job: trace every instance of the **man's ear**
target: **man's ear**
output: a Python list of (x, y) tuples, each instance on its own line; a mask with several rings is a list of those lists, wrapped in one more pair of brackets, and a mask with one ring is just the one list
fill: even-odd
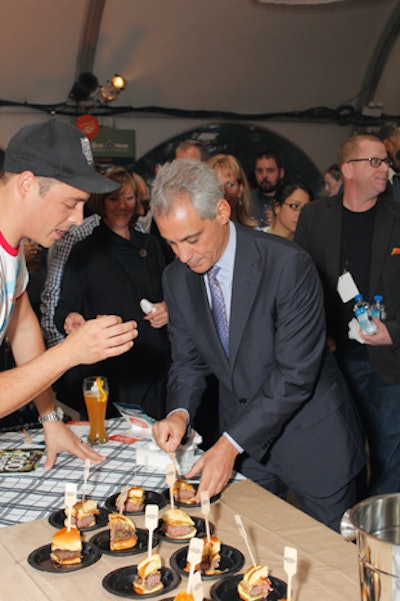
[(35, 177), (33, 173), (29, 171), (25, 171), (17, 175), (17, 187), (19, 194), (24, 198), (34, 183)]
[(353, 172), (353, 168), (352, 163), (346, 162), (341, 166), (341, 168), (342, 176), (348, 179), (351, 178), (352, 172)]
[(228, 222), (231, 214), (231, 208), (229, 202), (224, 198), (223, 198), (218, 201), (217, 205), (216, 218), (220, 219), (221, 223), (225, 224), (226, 223)]

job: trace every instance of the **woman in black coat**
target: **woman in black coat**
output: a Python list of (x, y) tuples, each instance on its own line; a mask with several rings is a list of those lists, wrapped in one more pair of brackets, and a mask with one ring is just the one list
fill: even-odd
[[(110, 389), (107, 416), (118, 415), (112, 402), (116, 401), (141, 406), (145, 412), (157, 419), (165, 415), (165, 388), (170, 359), (170, 351), (167, 331), (168, 313), (162, 298), (161, 278), (165, 265), (165, 259), (159, 240), (134, 228), (138, 216), (135, 182), (131, 175), (122, 168), (114, 168), (105, 175), (122, 184), (121, 188), (111, 194), (90, 199), (91, 208), (102, 217), (101, 223), (88, 238), (75, 245), (65, 266), (59, 303), (55, 315), (56, 326), (63, 333), (68, 334), (87, 320), (106, 314), (118, 314), (124, 321), (133, 319), (137, 322), (139, 334), (132, 349), (120, 357), (112, 358), (92, 366), (81, 366), (69, 372), (63, 380), (62, 392), (57, 391), (58, 399), (76, 409), (86, 418), (86, 413), (81, 388), (83, 378), (88, 375), (102, 375), (108, 377)], [(140, 302), (144, 297), (155, 304), (155, 311), (145, 316), (140, 307)]]

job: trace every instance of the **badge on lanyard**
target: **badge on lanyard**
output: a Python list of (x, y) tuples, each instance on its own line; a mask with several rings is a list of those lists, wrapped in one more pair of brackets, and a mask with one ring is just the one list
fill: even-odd
[(353, 299), (359, 292), (359, 291), (350, 272), (346, 271), (341, 275), (339, 276), (337, 286), (337, 291), (343, 303), (346, 303)]

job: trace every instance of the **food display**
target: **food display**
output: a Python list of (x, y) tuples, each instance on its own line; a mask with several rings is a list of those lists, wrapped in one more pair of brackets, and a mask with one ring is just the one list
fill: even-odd
[[(79, 529), (87, 529), (93, 527), (96, 523), (96, 518), (95, 516), (99, 514), (99, 510), (97, 506), (97, 501), (90, 499), (86, 499), (86, 500), (78, 502), (74, 504), (71, 510), (71, 524), (76, 526)], [(64, 510), (66, 517), (67, 515), (67, 509)]]
[(194, 486), (189, 482), (184, 480), (179, 479), (175, 481), (173, 488), (173, 494), (174, 498), (177, 503), (192, 504), (196, 504), (196, 490)]
[(110, 536), (110, 551), (117, 551), (133, 548), (137, 543), (138, 537), (136, 533), (136, 528), (133, 522), (127, 517), (122, 514), (112, 513), (109, 514)]
[(194, 537), (197, 531), (193, 520), (186, 512), (180, 509), (170, 509), (165, 512), (162, 519), (163, 521), (162, 530), (167, 538), (178, 540), (185, 540)]
[(118, 495), (115, 501), (116, 508), (120, 511), (124, 511), (128, 513), (133, 513), (142, 512), (144, 508), (145, 500), (145, 490), (141, 487), (133, 487), (128, 490), (126, 496), (125, 501), (123, 504), (124, 495), (121, 493)]
[(155, 553), (149, 558), (147, 557), (137, 564), (137, 574), (132, 584), (135, 593), (142, 595), (152, 594), (163, 589), (164, 586), (161, 580), (161, 559), (159, 554)]
[(80, 564), (82, 560), (82, 544), (80, 531), (74, 526), (69, 530), (65, 527), (59, 530), (53, 535), (51, 547), (50, 559), (57, 564), (64, 565), (69, 565)]
[(257, 565), (247, 569), (242, 579), (239, 583), (237, 589), (240, 598), (244, 601), (260, 601), (267, 598), (269, 594), (273, 589), (271, 585), (271, 581), (268, 576), (269, 574), (269, 570), (267, 566)]

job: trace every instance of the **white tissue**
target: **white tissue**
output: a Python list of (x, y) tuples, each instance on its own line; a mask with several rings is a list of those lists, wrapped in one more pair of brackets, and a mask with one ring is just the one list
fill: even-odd
[(362, 339), (360, 335), (360, 327), (358, 322), (356, 318), (353, 318), (348, 324), (348, 338), (351, 339), (355, 340), (361, 344), (365, 344), (365, 340)]

